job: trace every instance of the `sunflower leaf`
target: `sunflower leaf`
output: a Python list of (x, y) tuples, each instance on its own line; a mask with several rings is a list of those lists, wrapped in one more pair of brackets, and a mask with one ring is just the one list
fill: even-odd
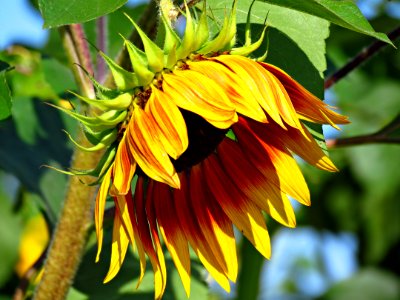
[(322, 125), (308, 122), (304, 121), (303, 124), (311, 134), (319, 146), (328, 157), (329, 155), (325, 139), (323, 134)]
[(45, 22), (43, 27), (48, 28), (57, 27), (63, 25), (77, 23), (82, 23), (94, 19), (112, 12), (120, 7), (128, 1), (126, 0), (118, 0), (114, 1), (102, 0), (88, 0), (84, 1), (74, 0), (39, 0), (39, 5), (40, 11)]
[[(250, 17), (251, 25), (251, 32), (255, 41), (259, 38), (264, 28), (266, 16), (268, 28), (274, 28), (294, 42), (312, 64), (315, 69), (319, 71), (322, 78), (322, 72), (326, 70), (325, 47), (325, 40), (329, 35), (329, 22), (320, 18), (298, 11), (285, 7), (269, 4), (270, 3), (256, 1), (253, 5)], [(245, 45), (245, 24), (247, 23), (248, 13), (252, 0), (243, 0), (238, 2), (237, 7), (237, 20), (239, 33), (237, 46)], [(212, 1), (208, 2), (213, 15), (218, 24), (222, 24), (226, 13), (226, 8), (231, 6), (232, 0), (222, 0), (220, 1)], [(217, 26), (211, 27), (213, 37), (218, 31)], [(270, 39), (270, 45), (280, 47), (271, 39)], [(291, 59), (291, 63), (295, 63)]]
[(0, 61), (0, 120), (6, 119), (7, 118), (11, 115), (12, 101), (11, 93), (9, 88), (7, 82), (5, 74), (9, 66), (7, 63)]
[(387, 43), (393, 45), (387, 35), (383, 33), (376, 32), (362, 14), (355, 3), (350, 1), (324, 0), (296, 1), (288, 0), (256, 0), (260, 2), (264, 2), (280, 6), (307, 13), (321, 18), (327, 20), (332, 23), (357, 32), (368, 35)]

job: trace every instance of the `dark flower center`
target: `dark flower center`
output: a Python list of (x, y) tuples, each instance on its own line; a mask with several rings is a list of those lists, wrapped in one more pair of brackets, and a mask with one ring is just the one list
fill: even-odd
[(191, 112), (181, 109), (181, 111), (187, 126), (189, 143), (187, 150), (176, 160), (171, 159), (172, 162), (177, 172), (180, 172), (193, 166), (204, 160), (206, 158), (214, 151), (225, 136), (228, 130), (224, 130), (216, 128), (201, 117)]

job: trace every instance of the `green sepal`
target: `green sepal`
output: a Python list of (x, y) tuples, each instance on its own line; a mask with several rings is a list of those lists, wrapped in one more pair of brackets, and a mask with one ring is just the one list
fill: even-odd
[(116, 97), (120, 94), (117, 90), (108, 88), (101, 84), (86, 70), (82, 67), (81, 66), (81, 70), (88, 76), (92, 83), (95, 89), (97, 98), (104, 99), (112, 99)]
[[(165, 36), (164, 45), (163, 50), (164, 48), (164, 54), (168, 54), (175, 48), (174, 52), (181, 43), (181, 41), (179, 37), (173, 29), (164, 14), (163, 12), (161, 15), (163, 26), (164, 24), (165, 32)], [(164, 66), (167, 67), (168, 69), (168, 66)]]
[(73, 171), (69, 171), (58, 168), (53, 166), (47, 165), (41, 165), (41, 167), (43, 167), (51, 169), (58, 172), (66, 175), (73, 176), (78, 175)]
[(196, 32), (196, 38), (194, 42), (194, 49), (199, 49), (204, 43), (208, 41), (209, 37), (209, 31), (207, 17), (206, 1), (203, 1), (203, 6), (201, 15), (197, 25)]
[(266, 38), (266, 45), (264, 54), (257, 58), (256, 57), (256, 61), (259, 61), (264, 62), (266, 59), (268, 54), (269, 46), (269, 40), (268, 31), (265, 40)]
[(113, 128), (101, 131), (94, 131), (87, 127), (83, 126), (82, 125), (82, 129), (84, 133), (86, 138), (90, 143), (94, 145), (98, 143), (101, 140), (105, 133), (106, 132), (107, 132), (114, 129)]
[[(117, 147), (108, 147), (97, 165), (94, 169), (85, 170), (71, 169), (70, 173), (71, 172), (74, 175), (79, 175), (88, 176), (99, 177), (96, 181), (97, 183), (100, 179), (105, 173), (109, 168), (114, 160), (117, 151)], [(91, 183), (87, 185), (93, 185), (95, 184)]]
[(61, 107), (48, 103), (47, 104), (57, 109), (62, 111), (71, 117), (77, 120), (81, 123), (87, 128), (90, 128), (90, 130), (95, 131), (100, 131), (108, 129), (115, 127), (115, 124), (110, 124), (110, 122), (108, 121), (104, 121), (100, 119), (97, 117), (91, 117), (85, 116), (69, 110), (65, 108)]
[(127, 109), (130, 105), (132, 101), (132, 95), (128, 93), (126, 93), (119, 95), (115, 98), (106, 100), (94, 99), (87, 98), (70, 91), (70, 93), (74, 95), (86, 103), (93, 106), (103, 110), (108, 110), (112, 109), (119, 110), (123, 110)]
[(205, 43), (203, 47), (200, 48), (197, 52), (201, 54), (205, 54), (212, 53), (225, 50), (229, 50), (234, 45), (236, 36), (236, 12), (237, 0), (235, 0), (232, 7), (231, 12), (229, 16), (225, 16), (223, 25), (219, 33), (216, 38), (212, 40)]
[(125, 120), (128, 114), (128, 113), (125, 109), (124, 111), (116, 110), (109, 110), (111, 111), (107, 111), (100, 115), (95, 115), (95, 118), (101, 122), (106, 125), (111, 125), (115, 126)]
[(116, 85), (119, 90), (125, 91), (133, 88), (139, 85), (138, 83), (138, 79), (135, 73), (130, 72), (124, 69), (113, 61), (113, 60), (102, 52), (100, 51), (99, 53), (104, 59), (111, 71)]
[[(147, 56), (145, 52), (141, 50), (133, 44), (130, 40), (126, 39), (123, 35), (120, 34), (120, 37), (123, 39), (124, 43), (124, 44), (127, 48), (127, 44), (129, 44), (129, 46), (135, 49), (135, 58), (139, 59), (140, 63), (146, 66), (147, 68), (148, 63)], [(135, 72), (134, 68), (133, 71)]]
[(195, 34), (194, 23), (189, 9), (185, 0), (184, 2), (185, 4), (186, 26), (182, 42), (178, 48), (177, 49), (177, 54), (176, 52), (177, 60), (184, 59), (192, 52), (197, 49), (194, 48), (195, 40)]
[(169, 53), (164, 56), (165, 63), (165, 67), (168, 69), (172, 69), (175, 64), (177, 63), (176, 52), (177, 45), (175, 43), (171, 49)]
[(93, 186), (97, 185), (101, 183), (105, 174), (106, 174), (110, 167), (112, 167), (117, 150), (118, 146), (114, 147), (111, 147), (107, 148), (113, 150), (106, 157), (107, 152), (105, 153), (94, 171), (98, 172), (94, 175), (97, 177), (97, 178), (98, 179), (93, 182), (86, 184), (89, 186)]
[(229, 21), (229, 17), (225, 16), (223, 25), (219, 33), (214, 39), (207, 42), (197, 51), (196, 50), (197, 53), (205, 55), (211, 53), (217, 52), (221, 50), (226, 43), (226, 39), (228, 31)]
[(251, 16), (252, 8), (255, 2), (255, 0), (253, 0), (249, 8), (249, 10), (247, 16), (245, 31), (245, 41), (244, 46), (250, 46), (251, 44)]
[(229, 31), (227, 37), (227, 43), (223, 48), (223, 50), (230, 50), (236, 43), (237, 23), (237, 13), (236, 15), (237, 9), (237, 4), (238, 0), (234, 0), (233, 3), (231, 10), (231, 13), (229, 19), (230, 23), (229, 24)]
[(260, 47), (264, 39), (267, 26), (265, 26), (263, 30), (259, 39), (255, 42), (254, 43), (249, 45), (245, 45), (241, 47), (235, 48), (233, 48), (230, 52), (231, 55), (236, 55), (247, 56), (249, 55)]
[(97, 177), (97, 180), (86, 185), (92, 186), (96, 185), (101, 182), (102, 178), (109, 168), (113, 162), (117, 151), (117, 147), (108, 147), (97, 165), (94, 169), (84, 170), (72, 169), (68, 169), (71, 171), (64, 170), (51, 166), (47, 165), (43, 165), (43, 166), (54, 170), (61, 173), (71, 176), (90, 176)]
[(85, 147), (81, 145), (73, 139), (71, 135), (66, 131), (65, 132), (73, 144), (81, 150), (87, 152), (93, 152), (98, 151), (107, 147), (111, 145), (116, 139), (118, 135), (118, 130), (115, 129), (104, 135), (104, 136), (98, 143), (91, 147)]
[(130, 21), (136, 29), (143, 43), (146, 55), (147, 55), (149, 69), (155, 73), (162, 71), (164, 67), (164, 63), (163, 58), (164, 54), (163, 50), (158, 47), (158, 45), (153, 42), (142, 30), (133, 20), (130, 16), (125, 13), (125, 14)]
[[(124, 43), (127, 48), (130, 58), (133, 69), (137, 77), (138, 82), (138, 86), (145, 86), (149, 84), (153, 79), (155, 74), (151, 71), (148, 69), (147, 62), (147, 57), (145, 61), (144, 60), (140, 50), (132, 43), (128, 40), (125, 39)], [(162, 57), (163, 59), (163, 54)]]

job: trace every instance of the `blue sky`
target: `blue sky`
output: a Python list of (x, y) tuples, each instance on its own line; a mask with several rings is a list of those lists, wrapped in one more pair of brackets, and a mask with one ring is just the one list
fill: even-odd
[(2, 8), (0, 11), (0, 50), (1, 50), (14, 43), (23, 43), (35, 47), (39, 47), (45, 43), (47, 39), (48, 32), (42, 29), (43, 22), (39, 13), (29, 4), (27, 0), (7, 0), (2, 4)]
[[(2, 8), (0, 11), (0, 51), (13, 44), (19, 43), (34, 47), (40, 47), (47, 41), (48, 31), (43, 29), (43, 21), (38, 11), (37, 11), (30, 5), (28, 0), (7, 0), (2, 4)], [(148, 0), (129, 0), (128, 4), (133, 5), (145, 2)]]

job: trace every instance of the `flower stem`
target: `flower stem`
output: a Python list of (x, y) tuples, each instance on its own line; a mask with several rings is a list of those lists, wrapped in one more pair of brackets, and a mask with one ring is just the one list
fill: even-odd
[(65, 26), (60, 28), (60, 34), (62, 39), (63, 45), (70, 63), (70, 67), (73, 74), (78, 87), (84, 95), (90, 98), (96, 97), (93, 86), (89, 78), (85, 74), (81, 68), (85, 69), (88, 73), (93, 74), (93, 68), (92, 64), (89, 50), (82, 26), (79, 24), (72, 24), (74, 25)]
[[(74, 277), (84, 252), (87, 234), (89, 228), (92, 223), (92, 213), (93, 199), (97, 188), (81, 183), (80, 177), (74, 176), (70, 178), (60, 218), (53, 235), (51, 243), (44, 267), (44, 271), (43, 276), (35, 292), (34, 300), (51, 300), (65, 299)], [(71, 25), (65, 27), (60, 31), (67, 54), (71, 64), (71, 68), (73, 72), (78, 85), (85, 96), (90, 97), (94, 97), (94, 89), (90, 82), (80, 68), (72, 67), (72, 64), (79, 64), (90, 72), (92, 70), (87, 44), (80, 25)], [(88, 153), (76, 150), (73, 156), (71, 168), (76, 169), (91, 169), (96, 166), (102, 154), (101, 152)], [(85, 140), (83, 132), (79, 132), (78, 142), (85, 144)]]
[(256, 300), (259, 293), (260, 284), (260, 280), (261, 270), (263, 265), (264, 259), (261, 255), (245, 237), (242, 241), (241, 250), (240, 248), (241, 258), (241, 267), (237, 283), (237, 293), (236, 300), (244, 299), (251, 300)]
[(399, 115), (383, 128), (377, 132), (370, 134), (338, 139), (331, 139), (326, 141), (328, 148), (334, 148), (346, 146), (351, 146), (369, 144), (373, 143), (388, 144), (400, 144), (400, 137), (391, 135), (397, 131), (400, 127), (400, 115)]
[[(98, 19), (96, 24), (97, 32), (97, 46), (99, 50), (105, 53), (107, 53), (107, 26), (108, 20), (107, 16), (103, 16)], [(99, 82), (103, 82), (106, 76), (106, 65), (100, 54), (98, 54), (97, 57), (97, 72), (96, 77)]]
[[(383, 48), (389, 44), (378, 40), (374, 42), (366, 48), (362, 50), (352, 59), (345, 65), (330, 76), (325, 80), (324, 88), (327, 89), (335, 84), (347, 75), (352, 71), (358, 67), (364, 62), (371, 58), (375, 54)], [(389, 39), (393, 42), (400, 37), (400, 26), (391, 31), (388, 35)]]

